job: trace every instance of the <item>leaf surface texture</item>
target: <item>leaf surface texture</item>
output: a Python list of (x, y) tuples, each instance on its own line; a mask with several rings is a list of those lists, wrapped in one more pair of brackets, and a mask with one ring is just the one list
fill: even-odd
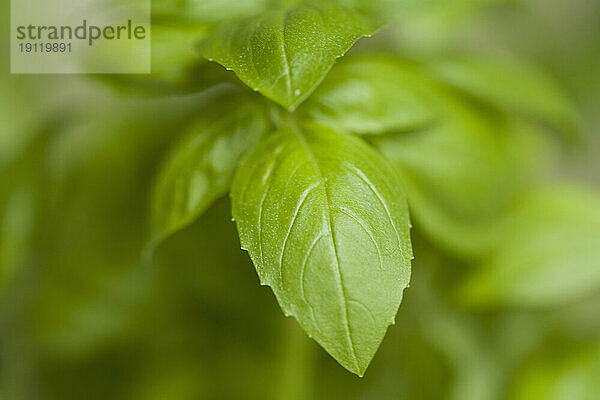
[(409, 234), (410, 225), (405, 197), (394, 170), (367, 145), (358, 139), (314, 123), (291, 122), (258, 147), (239, 169), (232, 188), (233, 217), (237, 223), (242, 247), (249, 251), (262, 283), (271, 286), (285, 314), (295, 316), (307, 333), (347, 369), (359, 375), (363, 374), (394, 318), (409, 280), (412, 253)]

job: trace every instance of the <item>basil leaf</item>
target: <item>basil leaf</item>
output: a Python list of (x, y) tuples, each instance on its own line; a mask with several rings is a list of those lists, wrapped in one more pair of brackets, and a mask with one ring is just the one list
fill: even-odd
[(360, 37), (372, 34), (376, 28), (375, 24), (359, 14), (346, 8), (331, 5), (313, 6), (302, 5), (284, 10), (271, 11), (236, 24), (226, 24), (201, 42), (201, 53), (210, 60), (214, 60), (228, 69), (233, 70), (243, 82), (284, 107), (293, 110), (310, 95), (323, 79), (337, 58), (341, 57)]
[(343, 60), (334, 66), (331, 73), (302, 107), (303, 111), (314, 118), (360, 134), (377, 134), (392, 130), (410, 130), (422, 127), (432, 122), (436, 116), (437, 101), (428, 88), (429, 83), (414, 66), (389, 57), (374, 57), (353, 57)]
[(203, 110), (205, 115), (192, 125), (187, 136), (176, 148), (160, 172), (156, 184), (152, 200), (152, 220), (154, 236), (158, 240), (184, 227), (195, 220), (200, 215), (217, 199), (227, 193), (236, 168), (241, 158), (256, 145), (268, 127), (264, 106), (248, 96), (241, 96), (227, 96), (212, 104), (207, 110)]
[(569, 133), (575, 130), (577, 126), (577, 117), (573, 106), (559, 86), (548, 76), (533, 66), (525, 63), (509, 59), (498, 59), (494, 60), (482, 58), (471, 57), (448, 59), (432, 64), (431, 71), (437, 78), (446, 83), (480, 99), (493, 104), (510, 112), (518, 112), (547, 122)]
[(582, 299), (600, 291), (600, 266), (598, 262), (600, 255), (600, 198), (597, 194), (570, 187), (539, 190), (522, 201), (518, 208), (501, 222), (494, 239), (495, 245), (488, 259), (481, 268), (468, 278), (462, 289), (463, 295), (468, 304), (485, 305), (550, 306)]
[(486, 114), (440, 91), (440, 98), (443, 109), (442, 120), (430, 129), (408, 134), (382, 135), (371, 139), (377, 148), (396, 166), (406, 184), (411, 210), (417, 227), (431, 239), (449, 251), (460, 256), (472, 256), (488, 249), (490, 239), (487, 229), (497, 216), (502, 214), (534, 174), (538, 164), (543, 163), (545, 137), (529, 127)]
[(242, 248), (248, 250), (262, 283), (271, 286), (285, 314), (294, 316), (308, 334), (349, 371), (362, 376), (394, 318), (410, 278), (410, 262), (412, 254), (409, 231), (409, 218), (404, 194), (394, 171), (378, 154), (358, 139), (314, 123), (297, 125), (293, 120), (257, 148), (239, 168), (232, 187), (233, 215), (238, 227)]

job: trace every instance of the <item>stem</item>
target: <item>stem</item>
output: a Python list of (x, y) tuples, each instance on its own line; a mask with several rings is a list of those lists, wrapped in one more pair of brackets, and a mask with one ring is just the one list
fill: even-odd
[(290, 318), (284, 318), (282, 329), (282, 335), (285, 339), (282, 349), (282, 373), (280, 381), (279, 393), (275, 397), (280, 399), (293, 400), (305, 400), (312, 399), (312, 370), (314, 351), (314, 345), (304, 332), (298, 325), (296, 321)]

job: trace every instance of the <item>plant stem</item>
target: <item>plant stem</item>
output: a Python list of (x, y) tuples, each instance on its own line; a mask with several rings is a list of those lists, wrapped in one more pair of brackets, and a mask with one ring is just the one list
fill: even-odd
[(314, 357), (314, 344), (298, 325), (296, 321), (290, 318), (285, 318), (282, 325), (282, 335), (285, 339), (282, 346), (282, 372), (280, 381), (279, 392), (275, 397), (279, 399), (294, 400), (306, 400), (312, 398), (312, 368)]

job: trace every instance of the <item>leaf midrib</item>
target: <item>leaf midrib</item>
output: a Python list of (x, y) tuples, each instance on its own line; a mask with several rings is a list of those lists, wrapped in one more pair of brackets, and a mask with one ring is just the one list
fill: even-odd
[(283, 12), (282, 15), (280, 34), (282, 56), (286, 79), (286, 85), (288, 97), (288, 102), (292, 105), (294, 101), (293, 96), (293, 86), (291, 72), (291, 67), (289, 63), (286, 47), (286, 21), (288, 16), (288, 12)]
[(315, 168), (320, 184), (323, 185), (327, 204), (325, 208), (327, 215), (327, 226), (332, 244), (332, 249), (335, 255), (336, 261), (336, 274), (341, 294), (344, 311), (344, 322), (346, 333), (355, 363), (357, 371), (361, 370), (351, 333), (349, 321), (348, 302), (343, 283), (343, 277), (340, 266), (340, 262), (333, 227), (333, 223), (330, 210), (330, 196), (327, 182), (322, 173), (318, 162), (306, 140), (293, 118), (290, 118), (290, 127), (293, 133), (297, 136), (300, 143), (305, 150), (311, 162)]

